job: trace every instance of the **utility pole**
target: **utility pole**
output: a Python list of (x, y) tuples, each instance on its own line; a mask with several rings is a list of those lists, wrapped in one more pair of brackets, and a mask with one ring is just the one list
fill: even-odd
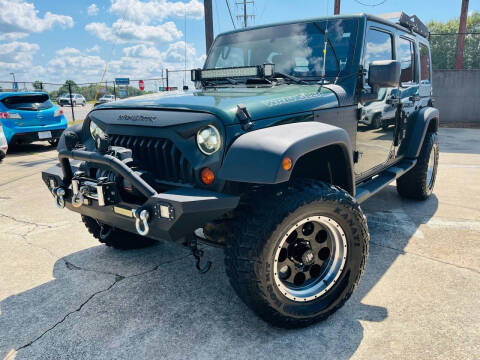
[(204, 4), (205, 24), (206, 48), (206, 52), (208, 55), (208, 52), (213, 42), (213, 26), (212, 5), (212, 0), (204, 0)]
[(334, 15), (339, 15), (340, 13), (340, 1), (342, 0), (335, 0), (334, 9)]
[[(237, 7), (237, 14), (236, 16), (237, 20), (243, 19), (243, 26), (245, 29), (248, 25), (248, 18), (250, 18), (254, 19), (255, 15), (255, 14), (251, 13), (250, 15), (248, 12), (247, 5), (251, 5), (251, 9), (253, 13), (254, 5), (254, 0), (243, 0), (240, 2), (236, 2), (235, 4)], [(238, 8), (241, 7), (241, 14), (238, 14)]]
[(457, 42), (456, 59), (456, 69), (462, 69), (463, 65), (464, 45), (465, 39), (466, 25), (467, 21), (468, 11), (469, 0), (462, 0), (461, 12), (458, 38)]

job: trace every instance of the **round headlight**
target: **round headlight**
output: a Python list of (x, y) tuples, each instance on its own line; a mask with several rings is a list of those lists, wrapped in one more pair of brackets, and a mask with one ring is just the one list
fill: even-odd
[(96, 138), (100, 135), (105, 134), (103, 130), (96, 124), (92, 121), (90, 123), (90, 131), (92, 138), (96, 140)]
[(198, 131), (197, 136), (197, 144), (201, 152), (207, 155), (211, 155), (220, 149), (221, 145), (221, 137), (219, 132), (217, 128), (211, 125), (210, 125)]

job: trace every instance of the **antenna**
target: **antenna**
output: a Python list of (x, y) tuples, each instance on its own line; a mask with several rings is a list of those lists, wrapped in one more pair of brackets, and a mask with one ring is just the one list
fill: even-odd
[(184, 64), (184, 73), (183, 86), (185, 86), (186, 80), (187, 61), (187, 11), (185, 6), (184, 21)]
[(255, 18), (254, 9), (254, 0), (242, 0), (244, 1), (239, 1), (235, 2), (237, 14), (236, 17), (239, 22), (243, 19), (243, 26), (245, 29), (248, 25), (248, 20), (249, 18), (253, 20), (253, 22)]

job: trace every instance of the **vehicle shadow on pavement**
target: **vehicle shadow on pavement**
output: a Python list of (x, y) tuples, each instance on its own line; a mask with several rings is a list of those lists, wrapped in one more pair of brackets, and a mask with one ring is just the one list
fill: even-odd
[(46, 142), (33, 142), (35, 143), (21, 144), (15, 144), (9, 145), (7, 156), (18, 155), (24, 155), (36, 153), (41, 153), (50, 151), (56, 148)]
[[(363, 342), (364, 330), (361, 321), (380, 322), (388, 317), (388, 309), (365, 299), (372, 289), (377, 285), (416, 232), (418, 227), (436, 212), (439, 200), (434, 196), (419, 207), (419, 203), (402, 200), (397, 196), (394, 187), (390, 186), (364, 204), (371, 234), (370, 254), (366, 271), (357, 290), (345, 306), (325, 321), (305, 329), (289, 330), (275, 328), (262, 321), (240, 301), (229, 284), (224, 270), (222, 249), (206, 248), (206, 258), (213, 261), (213, 268), (206, 274), (199, 274), (188, 251), (168, 243), (160, 243), (152, 248), (130, 251), (117, 251), (100, 245), (73, 253), (57, 261), (53, 269), (53, 280), (19, 294), (8, 297), (0, 302), (0, 357), (4, 356), (12, 349), (19, 349), (15, 359), (50, 358), (137, 358), (187, 359), (234, 358), (275, 359), (282, 357), (304, 359), (320, 358), (349, 359)], [(403, 224), (392, 229), (394, 222)], [(418, 215), (408, 213), (415, 208)]]

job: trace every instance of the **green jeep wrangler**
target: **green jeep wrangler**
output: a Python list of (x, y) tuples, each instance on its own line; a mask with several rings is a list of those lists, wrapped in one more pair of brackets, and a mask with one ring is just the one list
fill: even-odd
[[(158, 240), (170, 240), (189, 246), (201, 272), (207, 271), (211, 263), (200, 265), (201, 250), (197, 246), (198, 241), (224, 247), (226, 272), (235, 291), (250, 308), (271, 324), (284, 327), (306, 326), (327, 317), (343, 305), (357, 286), (366, 264), (369, 240), (367, 221), (359, 204), (395, 180), (400, 196), (421, 200), (426, 200), (433, 191), (438, 163), (437, 134), (440, 113), (432, 104), (431, 63), (427, 29), (417, 17), (398, 13), (398, 22), (370, 15), (337, 16), (247, 28), (218, 35), (210, 50), (203, 69), (191, 70), (197, 90), (165, 95), (149, 95), (101, 105), (90, 112), (84, 123), (69, 128), (62, 136), (58, 147), (59, 165), (43, 172), (42, 177), (59, 206), (80, 213), (88, 230), (104, 244), (118, 248), (142, 247)], [(375, 108), (376, 121), (366, 121), (364, 106)], [(371, 105), (380, 101), (382, 111)]]

